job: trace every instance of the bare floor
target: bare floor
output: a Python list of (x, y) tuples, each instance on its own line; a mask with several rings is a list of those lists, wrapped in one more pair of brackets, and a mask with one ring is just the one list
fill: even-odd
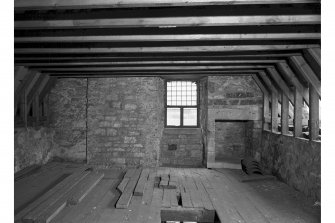
[[(187, 187), (186, 182), (195, 184), (194, 193), (190, 193), (190, 201), (200, 195), (203, 201), (209, 198), (210, 205), (214, 207), (217, 217), (216, 222), (252, 222), (256, 223), (269, 222), (283, 223), (290, 222), (320, 222), (320, 207), (314, 205), (314, 201), (308, 199), (299, 192), (276, 180), (262, 180), (247, 182), (240, 181), (243, 174), (240, 170), (192, 168), (170, 168), (162, 167), (149, 170), (153, 174), (168, 173), (177, 176), (179, 187)], [(104, 177), (79, 204), (65, 207), (51, 222), (58, 223), (78, 223), (143, 222), (161, 222), (161, 209), (164, 209), (164, 189), (154, 187), (149, 183), (145, 184), (143, 196), (133, 196), (128, 208), (116, 210), (115, 205), (121, 194), (116, 188), (121, 181), (126, 170), (109, 168), (97, 170), (104, 173)], [(65, 163), (50, 163), (43, 167), (35, 173), (15, 182), (15, 215), (19, 214), (22, 210), (72, 173), (80, 165)], [(197, 186), (199, 181), (203, 188)]]

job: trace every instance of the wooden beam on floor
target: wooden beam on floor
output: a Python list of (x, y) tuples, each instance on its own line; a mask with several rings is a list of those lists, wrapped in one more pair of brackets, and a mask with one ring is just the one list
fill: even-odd
[(133, 175), (130, 179), (119, 199), (116, 204), (116, 208), (122, 208), (120, 209), (128, 208), (131, 199), (133, 195), (133, 191), (134, 191), (136, 185), (141, 173), (141, 169), (136, 169), (134, 174)]
[(310, 140), (315, 140), (318, 138), (319, 134), (319, 128), (320, 124), (319, 115), (319, 98), (316, 89), (311, 85), (310, 84), (309, 91), (310, 97), (309, 116), (309, 134)]
[(296, 87), (296, 88), (303, 97), (308, 106), (309, 102), (309, 98), (308, 89), (304, 87), (298, 79), (295, 74), (287, 63), (283, 63), (279, 62), (281, 63), (277, 63), (277, 67), (279, 71), (282, 75), (286, 77), (286, 78), (292, 86)]
[(281, 133), (287, 135), (289, 132), (289, 100), (287, 96), (287, 95), (282, 92), (282, 96), (281, 111)]
[(46, 42), (50, 43), (55, 42), (74, 42), (78, 43), (83, 42), (87, 43), (88, 42), (135, 42), (142, 41), (140, 42), (157, 41), (217, 41), (228, 40), (232, 41), (239, 40), (293, 40), (316, 39), (321, 39), (321, 33), (260, 33), (252, 34), (246, 33), (248, 34), (188, 34), (166, 35), (130, 35), (96, 36), (45, 36), (19, 37), (14, 38), (15, 43), (23, 43)]
[(300, 73), (299, 74), (302, 76), (314, 87), (318, 94), (321, 99), (321, 81), (319, 80), (314, 72), (302, 56), (294, 56), (289, 58), (295, 71)]
[(67, 9), (84, 9), (107, 8), (122, 8), (145, 7), (164, 7), (187, 6), (194, 6), (217, 5), (242, 5), (265, 4), (287, 4), (320, 3), (320, 0), (233, 0), (176, 0), (116, 0), (80, 0), (82, 1), (74, 0), (55, 0), (51, 1), (39, 0), (31, 0), (28, 2), (25, 0), (15, 0), (14, 3), (15, 10), (44, 10)]
[(318, 75), (319, 79), (321, 79), (321, 49), (319, 48), (311, 48), (303, 50), (303, 53), (305, 58), (308, 62), (311, 67), (316, 74)]
[(140, 65), (180, 65), (186, 64), (184, 65), (191, 64), (270, 64), (282, 62), (286, 62), (283, 60), (274, 60), (268, 59), (270, 60), (201, 60), (179, 61), (139, 61), (121, 62), (117, 62), (113, 61), (109, 62), (56, 62), (58, 63), (52, 62), (37, 63), (31, 62), (27, 63), (27, 62), (22, 63), (18, 62), (16, 64), (23, 66), (44, 67), (67, 66), (65, 67), (78, 66), (102, 66), (125, 65), (129, 66)]
[(296, 88), (294, 91), (295, 98), (294, 109), (294, 136), (297, 137), (301, 137), (302, 135), (302, 113), (303, 101), (302, 96)]
[(80, 54), (85, 53), (153, 53), (176, 52), (230, 52), (241, 51), (280, 50), (299, 50), (312, 47), (318, 46), (318, 44), (299, 44), (295, 45), (239, 45), (201, 46), (183, 46), (173, 47), (175, 46), (167, 47), (134, 47), (112, 48), (15, 48), (14, 51), (15, 54), (29, 54), (52, 53), (59, 53), (63, 54), (68, 53)]

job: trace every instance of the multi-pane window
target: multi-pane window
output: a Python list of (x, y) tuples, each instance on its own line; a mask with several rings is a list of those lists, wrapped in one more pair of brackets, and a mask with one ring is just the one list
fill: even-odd
[(167, 81), (166, 84), (166, 126), (185, 127), (194, 127), (198, 126), (198, 87), (196, 81)]

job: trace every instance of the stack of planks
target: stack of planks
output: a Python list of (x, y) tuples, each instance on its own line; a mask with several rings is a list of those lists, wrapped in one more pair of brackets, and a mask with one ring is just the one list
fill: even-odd
[(165, 169), (163, 174), (158, 173), (161, 177), (165, 175), (167, 170), (169, 177), (169, 182), (168, 187), (163, 188), (163, 193), (161, 215), (161, 221), (184, 221), (207, 222), (214, 222), (215, 213), (215, 209), (210, 198), (207, 190), (213, 187), (208, 182), (200, 176), (195, 176), (193, 171), (181, 169)]
[(125, 209), (123, 208), (128, 208), (129, 205), (132, 198), (132, 196), (143, 196), (143, 192), (145, 187), (145, 185), (148, 179), (150, 170), (148, 169), (128, 169), (121, 182), (118, 186), (117, 189), (122, 193), (119, 199), (116, 204), (116, 208)]
[(75, 205), (81, 202), (86, 196), (100, 181), (104, 177), (104, 173), (99, 173), (95, 171), (87, 171), (87, 167), (82, 167), (77, 169), (72, 174), (56, 185), (40, 197), (31, 203), (15, 216), (15, 222), (48, 223), (68, 205)]

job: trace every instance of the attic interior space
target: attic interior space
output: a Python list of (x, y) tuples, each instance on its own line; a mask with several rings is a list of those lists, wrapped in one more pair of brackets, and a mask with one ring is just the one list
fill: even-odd
[(164, 223), (216, 223), (237, 222), (246, 223), (321, 222), (321, 0), (76, 0), (14, 0), (14, 222), (89, 223), (121, 222)]

